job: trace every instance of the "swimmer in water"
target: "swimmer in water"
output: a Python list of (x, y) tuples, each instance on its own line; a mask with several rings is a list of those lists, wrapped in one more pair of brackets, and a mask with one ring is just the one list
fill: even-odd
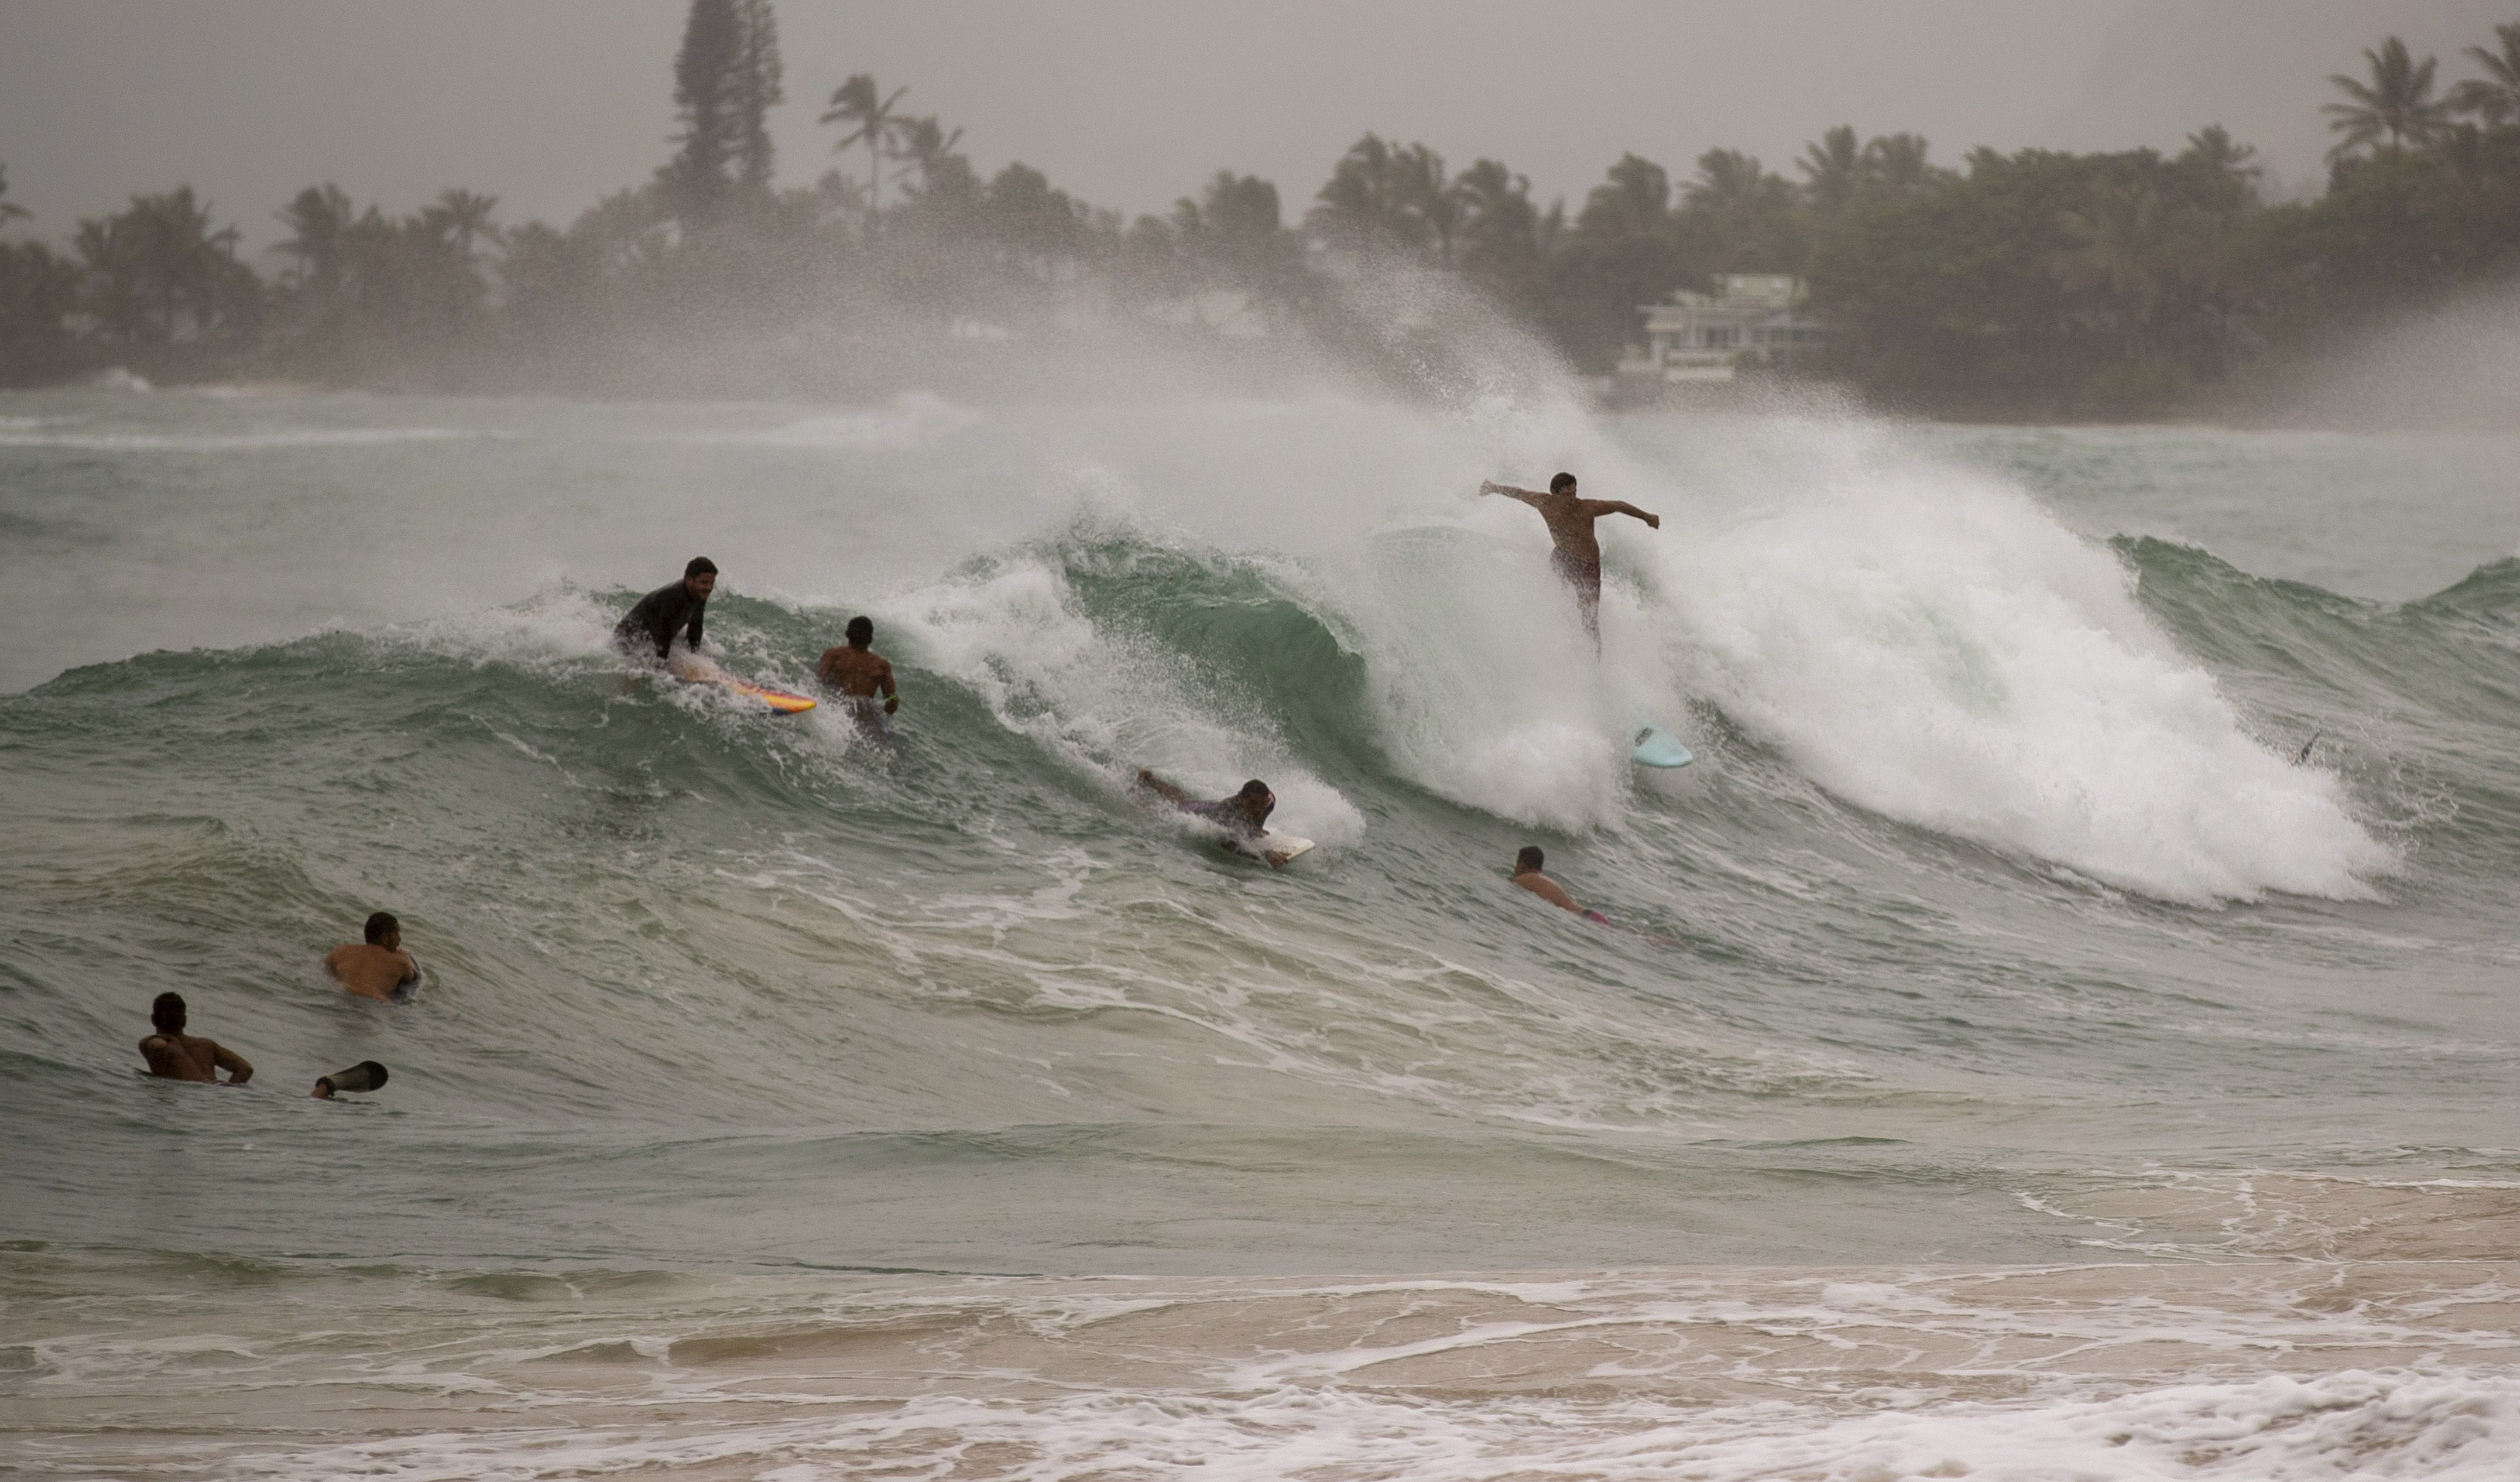
[(900, 705), (891, 664), (870, 648), (875, 628), (870, 618), (857, 615), (844, 627), (845, 645), (827, 648), (817, 664), (817, 673), (824, 684), (841, 694), (841, 705), (863, 736), (887, 751), (897, 745), (891, 718)]
[(1181, 788), (1157, 776), (1150, 768), (1140, 768), (1136, 779), (1181, 812), (1214, 823), (1230, 835), (1229, 847), (1240, 846), (1247, 852), (1257, 852), (1274, 868), (1282, 868), (1292, 856), (1279, 850), (1259, 850), (1259, 841), (1266, 836), (1265, 821), (1275, 807), (1275, 794), (1262, 779), (1249, 779), (1233, 797), (1215, 801), (1193, 800)]
[(1564, 888), (1542, 872), (1545, 859), (1544, 852), (1538, 846), (1526, 846), (1519, 851), (1514, 866), (1513, 883), (1554, 905), (1598, 924), (1612, 924), (1609, 918), (1598, 911), (1583, 906)]
[(324, 959), (325, 969), (347, 993), (394, 1002), (407, 1002), (418, 988), (422, 976), (411, 953), (402, 949), (398, 919), (390, 912), (377, 911), (364, 922), (364, 944), (345, 944), (333, 949)]
[[(246, 1085), (253, 1076), (253, 1067), (241, 1056), (206, 1038), (186, 1035), (187, 1005), (181, 995), (169, 992), (158, 995), (152, 1005), (152, 1022), (158, 1032), (138, 1042), (152, 1077), (202, 1084)], [(216, 1070), (226, 1070), (230, 1077), (224, 1084), (217, 1080)]]

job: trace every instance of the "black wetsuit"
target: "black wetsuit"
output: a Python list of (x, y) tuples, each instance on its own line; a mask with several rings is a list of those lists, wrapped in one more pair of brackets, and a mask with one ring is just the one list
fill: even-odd
[(697, 651), (701, 641), (706, 596), (693, 597), (682, 579), (645, 595), (620, 621), (613, 631), (613, 643), (626, 650), (635, 651), (643, 640), (652, 644), (658, 660), (666, 658), (676, 628), (684, 628), (690, 647)]

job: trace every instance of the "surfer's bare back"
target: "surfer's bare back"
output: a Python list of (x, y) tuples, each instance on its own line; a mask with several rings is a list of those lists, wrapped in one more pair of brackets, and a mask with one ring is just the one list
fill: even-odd
[(1552, 564), (1558, 576), (1576, 589), (1580, 611), (1588, 632), (1598, 642), (1598, 609), (1600, 589), (1600, 551), (1593, 524), (1603, 515), (1622, 514), (1641, 520), (1652, 529), (1660, 528), (1658, 516), (1624, 501), (1579, 498), (1577, 479), (1570, 473), (1560, 472), (1552, 479), (1550, 490), (1545, 493), (1483, 481), (1479, 493), (1510, 496), (1531, 506), (1543, 517), (1553, 541)]

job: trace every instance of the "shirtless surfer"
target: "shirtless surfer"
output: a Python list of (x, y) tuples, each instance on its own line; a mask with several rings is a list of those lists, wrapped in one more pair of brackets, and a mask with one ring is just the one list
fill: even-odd
[(1479, 492), (1513, 497), (1533, 507), (1545, 521), (1553, 541), (1552, 564), (1558, 577), (1576, 589), (1581, 617), (1598, 649), (1599, 641), (1598, 612), (1600, 588), (1600, 551), (1594, 526), (1598, 517), (1619, 513), (1641, 520), (1651, 529), (1659, 529), (1659, 517), (1624, 501), (1578, 498), (1577, 480), (1571, 473), (1561, 472), (1553, 477), (1547, 494), (1483, 481)]
[(1544, 852), (1538, 846), (1526, 846), (1519, 851), (1515, 862), (1513, 883), (1554, 905), (1598, 924), (1612, 924), (1608, 917), (1598, 911), (1584, 907), (1564, 888), (1542, 872), (1545, 859)]
[(842, 694), (842, 708), (865, 737), (888, 751), (897, 745), (890, 717), (897, 712), (899, 701), (892, 669), (887, 660), (870, 650), (874, 629), (870, 617), (856, 616), (844, 627), (846, 645), (828, 648), (818, 661), (817, 672), (823, 683)]
[(1249, 779), (1233, 797), (1212, 802), (1191, 799), (1183, 789), (1157, 776), (1150, 768), (1140, 768), (1136, 779), (1179, 811), (1216, 824), (1230, 835), (1229, 847), (1240, 846), (1246, 852), (1255, 852), (1274, 868), (1282, 868), (1292, 856), (1282, 851), (1259, 849), (1259, 841), (1266, 835), (1265, 822), (1275, 806), (1275, 794), (1262, 779)]
[[(157, 1032), (138, 1042), (152, 1077), (195, 1083), (242, 1086), (250, 1081), (254, 1070), (248, 1061), (206, 1038), (186, 1035), (187, 1005), (181, 995), (169, 992), (158, 995), (152, 1004), (152, 1020)], [(230, 1080), (221, 1084), (214, 1072), (226, 1069)]]
[(363, 944), (345, 944), (335, 949), (324, 958), (324, 968), (347, 993), (396, 1002), (407, 1002), (418, 988), (422, 976), (411, 953), (402, 948), (398, 919), (389, 912), (378, 911), (366, 919)]

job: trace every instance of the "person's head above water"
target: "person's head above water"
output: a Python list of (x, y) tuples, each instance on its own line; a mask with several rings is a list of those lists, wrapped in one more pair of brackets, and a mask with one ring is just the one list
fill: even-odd
[(845, 626), (844, 633), (847, 642), (853, 647), (864, 648), (872, 643), (874, 628), (871, 619), (865, 616), (852, 617)]
[(166, 992), (158, 996), (153, 1002), (151, 1013), (153, 1025), (161, 1033), (172, 1035), (182, 1034), (188, 1018), (186, 1001), (178, 993)]
[(1539, 846), (1525, 846), (1518, 852), (1515, 862), (1515, 874), (1539, 873), (1544, 867), (1545, 855)]
[(1274, 809), (1275, 801), (1274, 793), (1264, 781), (1251, 778), (1238, 790), (1234, 800), (1240, 805), (1255, 825), (1264, 822)]
[(372, 945), (386, 946), (388, 937), (399, 936), (398, 917), (387, 911), (377, 911), (367, 918), (363, 932), (366, 943)]
[(704, 599), (712, 591), (718, 571), (713, 561), (704, 556), (696, 556), (687, 563), (684, 581), (687, 590), (692, 594)]
[(1575, 476), (1570, 473), (1561, 471), (1552, 478), (1550, 488), (1551, 493), (1559, 493), (1573, 490), (1577, 486), (1578, 482)]

